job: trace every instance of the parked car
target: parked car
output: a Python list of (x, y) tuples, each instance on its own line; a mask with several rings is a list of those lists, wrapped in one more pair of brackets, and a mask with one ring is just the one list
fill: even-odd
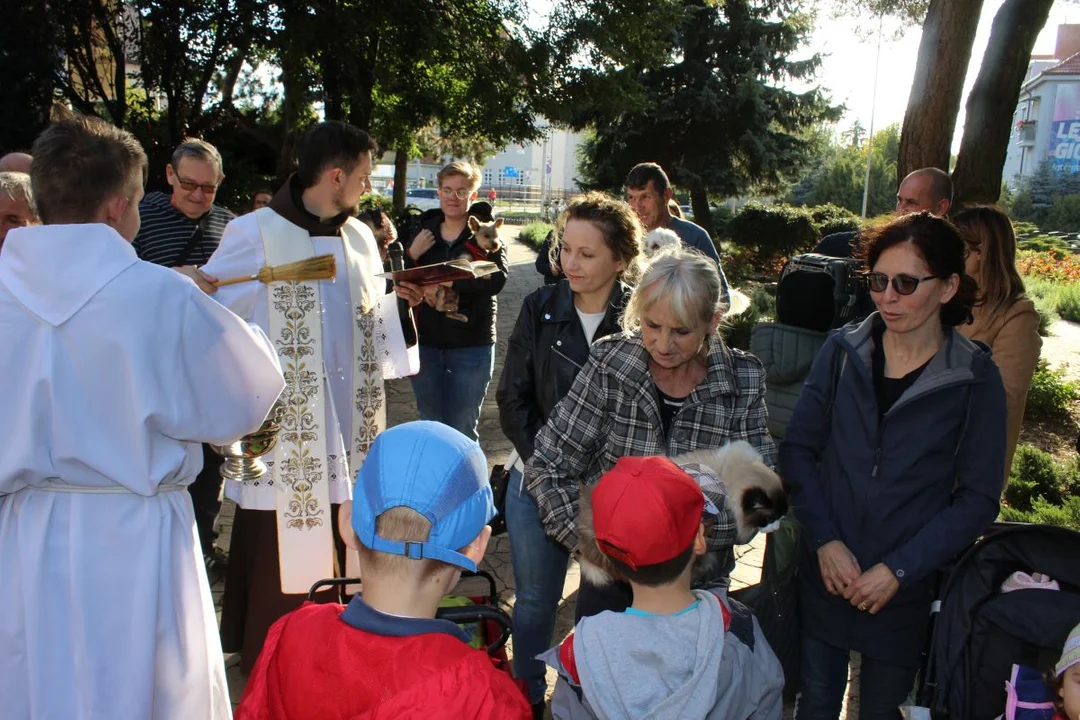
[(415, 188), (407, 191), (406, 196), (406, 206), (412, 205), (423, 211), (440, 208), (440, 203), (438, 193), (435, 188)]

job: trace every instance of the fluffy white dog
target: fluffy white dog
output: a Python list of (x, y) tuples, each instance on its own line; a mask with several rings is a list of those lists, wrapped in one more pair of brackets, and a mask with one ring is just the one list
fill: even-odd
[(681, 241), (680, 237), (673, 231), (665, 228), (657, 228), (646, 234), (644, 241), (644, 252), (646, 257), (650, 258), (663, 248), (678, 245)]

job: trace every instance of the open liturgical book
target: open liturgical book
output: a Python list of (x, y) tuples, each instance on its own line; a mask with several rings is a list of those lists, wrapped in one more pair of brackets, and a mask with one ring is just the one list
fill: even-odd
[(379, 276), (398, 282), (403, 281), (422, 286), (451, 282), (459, 280), (479, 278), (497, 272), (499, 268), (494, 262), (486, 261), (471, 261), (466, 258), (459, 258), (441, 263), (410, 268), (392, 272), (383, 273)]

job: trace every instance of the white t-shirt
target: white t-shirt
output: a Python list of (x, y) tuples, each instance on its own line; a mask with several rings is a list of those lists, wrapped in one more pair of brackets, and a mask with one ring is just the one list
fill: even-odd
[(591, 344), (598, 329), (606, 314), (606, 311), (597, 313), (585, 313), (575, 307), (577, 313), (583, 326), (585, 337)]

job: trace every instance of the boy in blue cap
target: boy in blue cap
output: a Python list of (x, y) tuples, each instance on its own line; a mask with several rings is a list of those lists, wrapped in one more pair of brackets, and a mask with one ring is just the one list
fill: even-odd
[(491, 535), (490, 521), (495, 514), (486, 461), (478, 444), (452, 428), (435, 422), (417, 421), (391, 428), (377, 437), (358, 474), (353, 501), (342, 505), (342, 521), (351, 515), (351, 530), (342, 522), (346, 544), (359, 551), (363, 591), (347, 605), (308, 603), (277, 621), (270, 630), (237, 712), (236, 719), (283, 720), (341, 717), (402, 718), (532, 718), (529, 703), (507, 674), (497, 670), (484, 652), (468, 647), (469, 635), (454, 623), (434, 618), (440, 601), (456, 584), (463, 569), (475, 571)]

